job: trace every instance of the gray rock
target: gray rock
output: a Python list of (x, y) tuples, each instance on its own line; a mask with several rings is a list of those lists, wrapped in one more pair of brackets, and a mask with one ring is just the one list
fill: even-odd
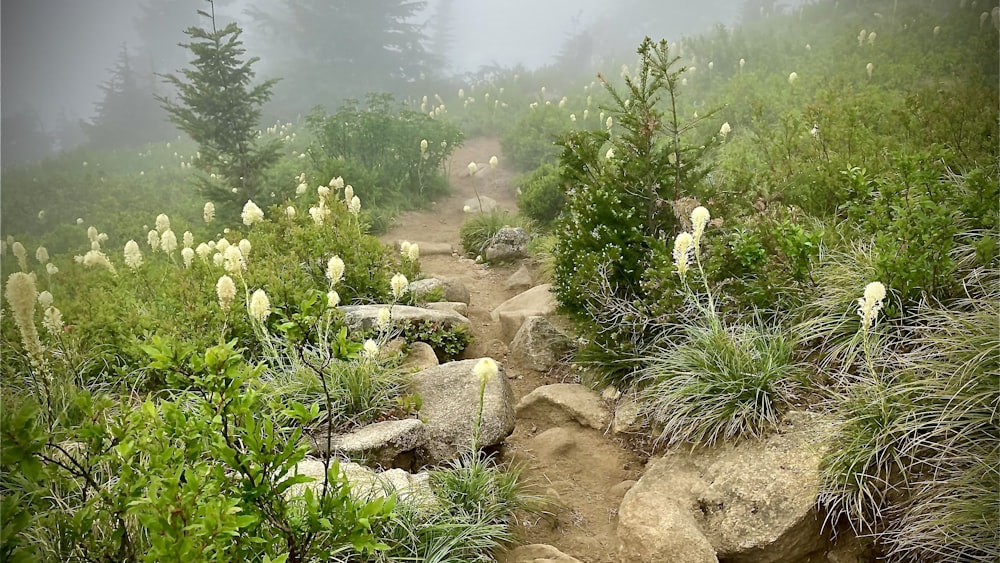
[[(371, 424), (349, 433), (336, 435), (331, 438), (331, 448), (334, 452), (350, 458), (362, 457), (374, 464), (384, 467), (394, 467), (401, 453), (413, 451), (425, 443), (425, 424), (418, 419), (411, 419), (392, 420)], [(326, 436), (321, 433), (313, 433), (310, 437), (313, 455), (321, 455), (327, 451)]]
[(418, 301), (425, 299), (433, 293), (437, 293), (443, 298), (445, 302), (460, 302), (468, 305), (470, 301), (470, 293), (467, 287), (460, 280), (436, 276), (412, 282), (408, 285), (407, 290), (413, 294)]
[(466, 200), (463, 203), (463, 209), (468, 209), (467, 213), (489, 213), (498, 208), (498, 202), (494, 199), (486, 196), (482, 196), (478, 199), (474, 197)]
[(506, 563), (581, 563), (580, 560), (565, 554), (553, 546), (545, 544), (531, 544), (517, 547), (508, 554), (506, 558)]
[[(427, 427), (427, 442), (419, 451), (423, 462), (434, 464), (454, 459), (461, 453), (472, 448), (474, 423), (478, 414), (480, 382), (472, 372), (478, 358), (447, 363), (418, 372), (412, 376), (412, 390), (421, 396), (422, 404), (420, 415)], [(483, 399), (479, 447), (498, 445), (514, 430), (513, 392), (501, 366), (499, 373), (488, 381)]]
[[(393, 305), (390, 309), (391, 318), (393, 323), (408, 321), (413, 322), (438, 322), (446, 325), (463, 326), (470, 329), (471, 323), (467, 318), (454, 312), (434, 310), (418, 307), (399, 305)], [(368, 329), (373, 327), (377, 318), (378, 311), (389, 305), (372, 304), (374, 305), (354, 305), (337, 307), (345, 315), (345, 323), (349, 330)]]
[(642, 494), (639, 488), (641, 481), (627, 492), (618, 512), (619, 559), (623, 562), (650, 563), (718, 563), (716, 553), (711, 544), (702, 532), (688, 510), (667, 499)]
[[(429, 473), (423, 472), (414, 474), (398, 469), (379, 472), (353, 462), (339, 461), (340, 472), (351, 485), (351, 494), (357, 498), (366, 500), (387, 496), (392, 493), (396, 493), (398, 502), (406, 503), (423, 511), (437, 510), (439, 503), (431, 489)], [(290, 487), (287, 493), (289, 497), (300, 495), (306, 486), (312, 488), (317, 492), (321, 490), (324, 477), (322, 460), (307, 457), (295, 467), (294, 474), (312, 476), (315, 481)]]
[(541, 316), (531, 316), (526, 319), (516, 333), (510, 347), (510, 353), (514, 361), (524, 366), (537, 371), (548, 371), (571, 350), (572, 344), (569, 338)]
[(415, 372), (439, 365), (439, 361), (433, 349), (429, 344), (422, 342), (415, 342), (409, 346), (409, 350), (404, 359), (401, 367), (404, 371)]
[(443, 301), (441, 302), (434, 302), (425, 304), (424, 307), (429, 309), (443, 311), (452, 311), (464, 316), (468, 317), (468, 304), (460, 301)]
[(522, 227), (517, 227), (505, 226), (495, 233), (487, 245), (483, 253), (484, 258), (488, 261), (508, 261), (523, 257), (527, 255), (527, 246), (531, 236)]
[[(827, 538), (821, 529), (822, 520), (816, 509), (819, 484), (819, 462), (824, 445), (833, 433), (833, 423), (824, 416), (808, 413), (789, 413), (781, 430), (759, 441), (747, 441), (691, 451), (685, 449), (668, 454), (654, 463), (624, 500), (620, 514), (628, 503), (642, 499), (644, 510), (652, 510), (659, 504), (673, 503), (685, 511), (701, 530), (721, 559), (741, 563), (772, 563), (801, 560), (827, 546)], [(625, 542), (635, 538), (635, 532), (628, 529), (636, 524), (620, 519), (619, 536)]]
[(633, 398), (627, 398), (620, 401), (615, 408), (611, 429), (614, 434), (620, 434), (635, 433), (639, 432), (643, 429), (645, 421), (640, 416), (640, 406)]
[(492, 320), (499, 321), (505, 338), (508, 342), (512, 340), (523, 323), (525, 319), (531, 316), (539, 316), (548, 317), (555, 313), (557, 305), (556, 297), (551, 291), (551, 284), (542, 284), (526, 291), (509, 299), (490, 312)]
[(534, 285), (535, 277), (526, 264), (522, 264), (518, 270), (508, 278), (508, 279), (505, 283), (505, 289), (512, 291), (523, 292), (530, 288)]
[(583, 426), (603, 431), (609, 424), (611, 416), (603, 401), (595, 392), (580, 384), (554, 384), (538, 387), (521, 399), (516, 408), (518, 418), (535, 422), (542, 426), (559, 426), (571, 421)]

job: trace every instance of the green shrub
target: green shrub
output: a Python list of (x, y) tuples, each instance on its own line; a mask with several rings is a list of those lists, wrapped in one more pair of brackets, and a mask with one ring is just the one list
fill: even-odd
[(760, 437), (777, 428), (782, 412), (796, 397), (802, 370), (795, 363), (793, 342), (783, 330), (766, 328), (760, 321), (753, 324), (724, 326), (715, 318), (692, 320), (669, 338), (677, 345), (665, 345), (641, 361), (645, 365), (639, 374), (642, 408), (659, 431), (658, 440), (669, 446), (685, 443), (712, 445), (717, 441)]
[(515, 181), (518, 191), (518, 207), (521, 213), (537, 222), (540, 226), (545, 227), (551, 225), (563, 208), (565, 201), (565, 189), (561, 174), (557, 166), (552, 163), (545, 163), (528, 174), (520, 177)]
[(570, 112), (551, 104), (536, 105), (536, 106), (516, 123), (501, 139), (501, 149), (506, 160), (519, 170), (529, 171), (556, 159), (559, 153), (557, 141), (571, 129), (571, 122), (568, 116)]
[[(370, 94), (364, 107), (354, 101), (348, 101), (332, 116), (318, 110), (307, 118), (307, 124), (317, 138), (310, 150), (314, 166), (322, 178), (345, 177), (357, 193), (370, 208), (410, 208), (428, 203), (447, 191), (447, 179), (443, 172), (443, 165), (463, 140), (462, 133), (455, 127), (442, 120), (433, 119), (424, 113), (398, 108), (389, 94)], [(423, 139), (427, 141), (426, 149), (421, 148)]]
[(997, 495), (1000, 459), (997, 407), (1000, 402), (1000, 344), (995, 336), (1000, 328), (1000, 289), (995, 270), (977, 269), (962, 280), (968, 296), (942, 304), (922, 304), (907, 321), (902, 341), (878, 327), (860, 335), (864, 345), (852, 367), (856, 376), (831, 396), (831, 406), (844, 420), (822, 461), (821, 500), (834, 517), (845, 517), (858, 532), (874, 532), (891, 559), (920, 559), (931, 553), (942, 560), (987, 561), (1000, 557), (1000, 535), (992, 519), (1000, 507)]

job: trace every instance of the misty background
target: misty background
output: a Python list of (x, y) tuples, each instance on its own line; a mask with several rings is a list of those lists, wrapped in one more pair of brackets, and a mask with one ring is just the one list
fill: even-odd
[[(720, 25), (730, 26), (792, 7), (772, 0), (706, 0), (696, 3), (685, 0), (539, 0), (419, 1), (397, 0), (217, 0), (214, 6), (222, 24), (235, 20), (242, 28), (247, 57), (261, 58), (254, 67), (258, 80), (280, 78), (266, 117), (294, 121), (318, 104), (332, 110), (345, 98), (362, 98), (368, 91), (389, 91), (401, 98), (437, 87), (449, 89), (466, 81), (508, 70), (527, 71), (553, 65), (578, 78), (632, 52), (644, 35), (675, 41)], [(86, 143), (104, 149), (174, 138), (178, 133), (165, 117), (153, 95), (171, 95), (158, 74), (179, 72), (187, 63), (188, 51), (176, 44), (187, 41), (183, 29), (207, 24), (196, 12), (210, 8), (206, 0), (4, 0), (0, 8), (0, 51), (3, 166), (37, 158)]]

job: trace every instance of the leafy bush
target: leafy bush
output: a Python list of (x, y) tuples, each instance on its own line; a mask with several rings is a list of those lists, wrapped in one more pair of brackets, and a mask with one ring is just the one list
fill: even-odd
[(553, 161), (559, 154), (557, 141), (571, 129), (568, 111), (551, 104), (535, 105), (533, 110), (520, 119), (501, 139), (501, 148), (506, 159), (517, 169), (526, 171), (535, 169), (545, 163)]
[[(370, 207), (382, 209), (405, 208), (426, 204), (447, 190), (447, 180), (442, 167), (456, 148), (462, 144), (463, 136), (458, 129), (444, 121), (432, 119), (424, 113), (398, 108), (390, 95), (370, 94), (364, 108), (355, 101), (348, 101), (332, 116), (318, 110), (306, 119), (316, 139), (310, 151), (320, 177), (332, 178), (338, 176), (350, 178), (355, 191)], [(421, 147), (426, 139), (426, 149)]]
[(540, 226), (545, 227), (550, 226), (562, 210), (565, 202), (565, 189), (561, 174), (557, 166), (552, 163), (545, 163), (526, 175), (520, 177), (515, 181), (518, 191), (518, 207), (521, 213), (537, 222)]

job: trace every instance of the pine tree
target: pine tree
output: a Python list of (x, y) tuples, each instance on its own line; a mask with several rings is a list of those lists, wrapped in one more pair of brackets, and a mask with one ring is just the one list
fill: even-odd
[(255, 74), (251, 67), (260, 59), (256, 56), (243, 60), (245, 52), (240, 37), (242, 29), (234, 22), (221, 29), (217, 28), (213, 2), (208, 0), (212, 8), (210, 13), (198, 11), (211, 21), (211, 30), (192, 26), (184, 31), (193, 41), (182, 45), (195, 55), (190, 68), (180, 70), (182, 77), (170, 73), (163, 78), (176, 89), (179, 103), (162, 96), (157, 97), (173, 123), (199, 144), (201, 156), (195, 163), (199, 168), (222, 178), (224, 186), (203, 178), (201, 187), (204, 195), (214, 201), (220, 213), (228, 213), (231, 218), (248, 199), (262, 200), (265, 171), (278, 160), (280, 141), (258, 142), (256, 137), (261, 114), (261, 106), (269, 100), (275, 79), (252, 85)]
[(80, 126), (92, 145), (101, 148), (113, 148), (122, 146), (137, 145), (165, 139), (169, 134), (169, 126), (162, 111), (157, 105), (154, 95), (155, 86), (151, 75), (144, 76), (134, 70), (131, 63), (127, 46), (123, 44), (114, 68), (110, 69), (111, 77), (100, 87), (104, 94), (101, 100), (95, 104), (95, 114), (91, 122), (81, 121)]

